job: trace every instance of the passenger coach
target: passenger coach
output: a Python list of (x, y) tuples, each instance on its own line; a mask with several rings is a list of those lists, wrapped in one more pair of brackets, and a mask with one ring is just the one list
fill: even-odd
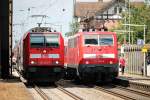
[(27, 32), (21, 40), (17, 47), (18, 49), (17, 57), (18, 69), (27, 80), (29, 82), (37, 82), (35, 81), (42, 82), (53, 82), (57, 81), (61, 78), (63, 77), (64, 65), (64, 41), (62, 36), (61, 33), (57, 32), (52, 32), (46, 31), (45, 33), (44, 28), (38, 28), (33, 29), (29, 32)]
[(109, 79), (114, 79), (118, 74), (118, 59), (117, 44), (117, 40), (116, 33), (110, 32), (80, 32), (75, 35), (68, 38), (68, 42), (66, 50), (65, 59), (66, 57), (66, 68), (67, 72), (66, 77), (73, 79), (78, 78), (85, 81), (101, 81)]

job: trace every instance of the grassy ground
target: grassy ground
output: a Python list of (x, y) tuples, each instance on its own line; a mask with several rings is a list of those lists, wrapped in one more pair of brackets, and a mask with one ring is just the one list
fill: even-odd
[(0, 79), (0, 100), (33, 100), (31, 96), (26, 89), (24, 85), (20, 82), (6, 81), (1, 81)]

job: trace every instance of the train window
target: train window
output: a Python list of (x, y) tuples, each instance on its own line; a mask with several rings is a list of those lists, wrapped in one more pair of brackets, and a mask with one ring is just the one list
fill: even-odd
[(44, 45), (44, 37), (40, 36), (31, 36), (30, 39), (30, 43), (31, 47), (43, 47)]
[(75, 48), (77, 45), (77, 38), (72, 38), (68, 40), (68, 47), (71, 48)]
[(71, 47), (71, 40), (69, 38), (68, 43), (68, 47)]
[(45, 39), (46, 47), (59, 47), (59, 35), (57, 34), (51, 34), (47, 36), (45, 36)]
[(85, 35), (84, 38), (84, 44), (87, 45), (98, 45), (98, 35)]
[(100, 35), (99, 38), (99, 45), (113, 45), (113, 36), (111, 35)]
[(74, 46), (74, 39), (75, 38), (71, 39), (71, 48), (75, 47)]
[(77, 38), (74, 38), (74, 47), (77, 47)]

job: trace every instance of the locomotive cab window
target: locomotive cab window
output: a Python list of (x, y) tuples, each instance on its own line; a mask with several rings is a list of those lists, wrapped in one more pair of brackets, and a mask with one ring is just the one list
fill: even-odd
[(87, 45), (98, 45), (98, 35), (84, 35), (84, 44)]
[(108, 35), (100, 34), (102, 35), (93, 34), (95, 35), (91, 34), (87, 34), (89, 35), (84, 35), (84, 45), (92, 45), (96, 46), (107, 45), (113, 45), (113, 41), (114, 43), (113, 39), (113, 35)]
[(99, 45), (113, 45), (113, 36), (111, 35), (99, 35)]
[(30, 46), (33, 48), (40, 47), (44, 47), (42, 48), (47, 47), (52, 47), (56, 48), (59, 47), (59, 34), (39, 34), (41, 33), (37, 34), (31, 33), (30, 36)]
[(45, 37), (46, 48), (47, 47), (59, 47), (59, 35), (57, 34), (49, 34), (49, 35)]
[(44, 37), (36, 36), (31, 36), (30, 39), (30, 43), (31, 47), (43, 47), (44, 45)]

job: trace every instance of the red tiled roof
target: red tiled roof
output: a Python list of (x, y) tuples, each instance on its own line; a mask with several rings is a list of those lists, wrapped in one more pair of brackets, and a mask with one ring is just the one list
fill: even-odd
[[(112, 2), (76, 2), (75, 6), (75, 10), (74, 15), (76, 17), (83, 17), (81, 18), (85, 17), (89, 17), (94, 16), (96, 12), (102, 12), (107, 9), (113, 5), (117, 2), (121, 2), (124, 3), (124, 0), (118, 0), (120, 1), (114, 0), (110, 1)], [(144, 5), (144, 2), (131, 2), (131, 5), (133, 5), (137, 7), (140, 6)]]
[(94, 16), (96, 12), (102, 10), (106, 9), (110, 2), (109, 3), (101, 2), (77, 2), (75, 6), (75, 16), (80, 17), (89, 17)]

